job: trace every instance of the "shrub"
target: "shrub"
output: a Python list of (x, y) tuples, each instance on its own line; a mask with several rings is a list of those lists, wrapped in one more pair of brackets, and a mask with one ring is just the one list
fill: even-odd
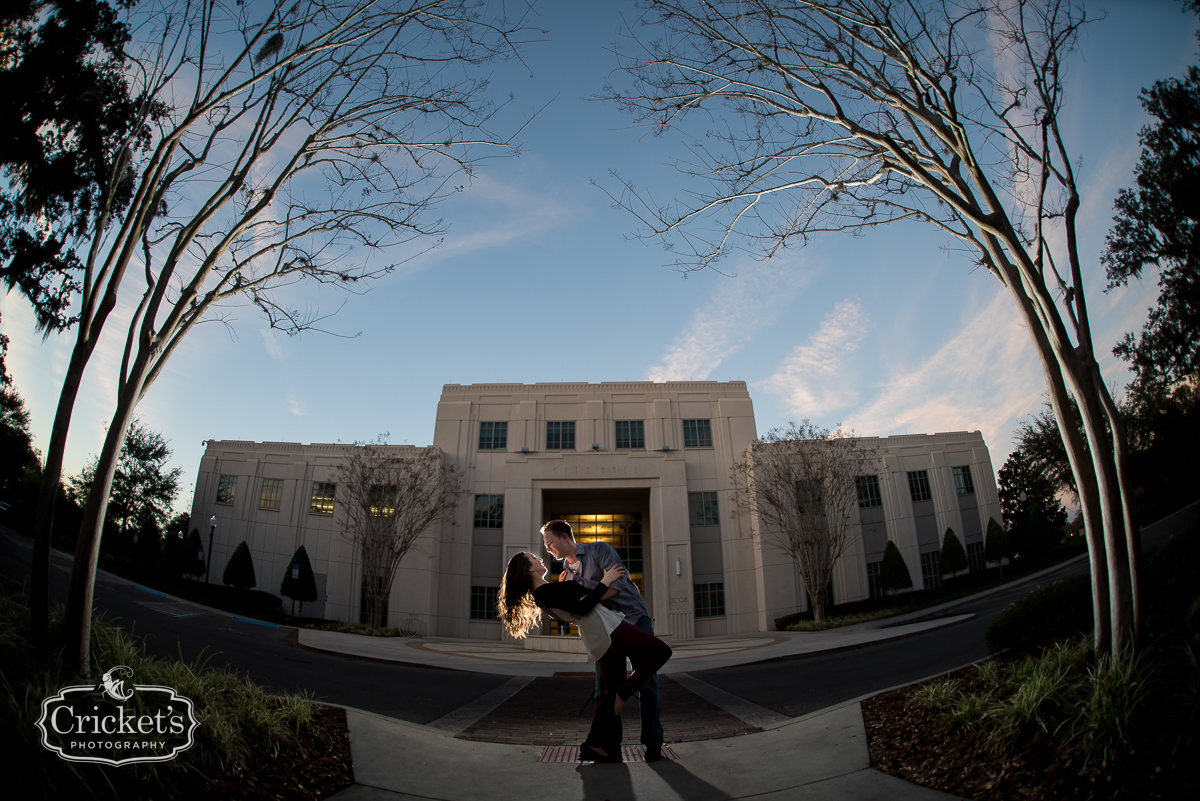
[(906, 564), (898, 548), (893, 541), (889, 540), (885, 549), (878, 580), (878, 585), (881, 591), (889, 592), (913, 587), (911, 576)]
[(801, 632), (821, 631), (863, 623), (890, 617), (901, 613), (904, 609), (898, 608), (882, 608), (869, 612), (829, 616), (823, 621), (815, 621), (811, 619), (801, 619), (786, 623), (784, 627), (777, 626), (778, 630)]
[(943, 574), (952, 575), (968, 568), (969, 564), (966, 553), (959, 539), (952, 528), (948, 527), (945, 532), (941, 550), (940, 563)]
[(1013, 555), (1012, 546), (1007, 534), (1001, 525), (993, 518), (989, 518), (985, 543), (985, 558), (987, 562), (1000, 564), (1001, 560), (1007, 558), (1011, 559)]
[[(294, 554), (285, 573), (280, 589), (280, 594), (300, 603), (300, 613), (303, 617), (303, 603), (317, 600), (317, 590), (314, 576), (305, 547), (301, 545)], [(294, 571), (297, 575), (293, 576)]]
[(1024, 650), (1059, 639), (1067, 638), (1092, 629), (1093, 623), (1090, 576), (1076, 576), (1035, 591), (1016, 602), (990, 625), (986, 633), (986, 640), (989, 650), (994, 653), (1008, 648)]
[(202, 546), (198, 529), (193, 529), (184, 542), (178, 553), (177, 562), (179, 572), (183, 575), (197, 577), (204, 574), (206, 569), (205, 561), (201, 556)]
[(230, 557), (224, 570), (222, 579), (224, 584), (242, 589), (250, 589), (255, 587), (257, 583), (250, 550), (246, 542), (242, 541)]
[(165, 535), (162, 550), (162, 565), (163, 573), (169, 577), (176, 578), (180, 575), (181, 569), (180, 555), (185, 540), (173, 532), (169, 532)]

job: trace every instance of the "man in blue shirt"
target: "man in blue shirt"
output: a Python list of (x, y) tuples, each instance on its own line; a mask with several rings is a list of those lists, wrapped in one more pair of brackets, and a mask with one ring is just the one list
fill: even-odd
[[(596, 587), (607, 569), (615, 565), (623, 566), (615, 550), (606, 543), (576, 543), (571, 526), (566, 521), (554, 520), (544, 525), (541, 530), (545, 547), (553, 557), (564, 561), (564, 568), (560, 580), (574, 580), (590, 590)], [(660, 716), (660, 702), (656, 675), (652, 675), (640, 691), (641, 728), (641, 741), (646, 747), (646, 762), (661, 760), (661, 749), (664, 737)], [(641, 593), (626, 573), (605, 594), (603, 604), (625, 615), (626, 621), (651, 634), (653, 630), (650, 614)], [(603, 693), (602, 676), (597, 662), (596, 697)]]

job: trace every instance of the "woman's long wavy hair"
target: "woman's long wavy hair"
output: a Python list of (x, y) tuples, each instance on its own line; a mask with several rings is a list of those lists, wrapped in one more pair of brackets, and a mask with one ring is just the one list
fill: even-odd
[(515, 638), (520, 639), (525, 637), (529, 630), (540, 624), (542, 611), (532, 596), (531, 563), (527, 555), (523, 552), (514, 555), (509, 562), (499, 590), (498, 599), (498, 613), (508, 633)]

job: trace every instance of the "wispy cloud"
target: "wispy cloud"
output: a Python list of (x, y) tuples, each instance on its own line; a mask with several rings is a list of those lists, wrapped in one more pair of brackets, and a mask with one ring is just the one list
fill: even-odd
[(276, 338), (273, 330), (269, 328), (262, 328), (260, 331), (267, 354), (273, 358), (280, 359), (284, 359), (284, 353), (281, 346)]
[(760, 384), (769, 391), (786, 396), (788, 405), (793, 413), (801, 415), (821, 415), (827, 412), (854, 404), (858, 398), (857, 391), (846, 374), (846, 357), (855, 351), (868, 330), (869, 322), (860, 302), (849, 298), (842, 301), (825, 317), (817, 331), (803, 344), (797, 346), (774, 374)]
[(707, 303), (695, 312), (685, 329), (676, 337), (659, 363), (647, 368), (647, 379), (655, 381), (703, 380), (709, 377), (720, 363), (743, 348), (759, 330), (771, 322), (786, 308), (800, 288), (810, 280), (811, 272), (795, 260), (779, 259), (761, 265), (747, 264), (736, 278), (721, 279)]
[(961, 330), (916, 368), (896, 370), (873, 401), (848, 415), (847, 424), (863, 435), (884, 435), (908, 432), (930, 433), (953, 430), (980, 430), (993, 450), (993, 458), (1008, 451), (1009, 422), (1038, 409), (1045, 386), (1037, 358), (1014, 304), (1005, 291), (999, 288), (987, 306), (965, 316)]
[(290, 394), (287, 396), (288, 402), (288, 411), (295, 416), (304, 416), (300, 403), (296, 396)]

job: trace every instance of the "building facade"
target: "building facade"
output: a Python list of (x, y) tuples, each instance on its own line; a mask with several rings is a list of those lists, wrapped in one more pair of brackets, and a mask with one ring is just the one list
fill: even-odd
[[(402, 563), (392, 585), (387, 616), (394, 623), (417, 617), (434, 636), (501, 639), (495, 597), (506, 560), (519, 551), (543, 552), (539, 527), (553, 517), (569, 520), (581, 541), (602, 540), (614, 545), (646, 598), (657, 629), (679, 640), (774, 629), (773, 619), (809, 607), (792, 559), (777, 546), (773, 533), (758, 531), (751, 515), (734, 516), (731, 466), (756, 437), (753, 404), (744, 382), (612, 383), (445, 385), (437, 408), (433, 447), (462, 474), (464, 494), (456, 513), (422, 535)], [(348, 445), (210, 441), (200, 464), (191, 518), (200, 529), (215, 517), (214, 563), (221, 566), (243, 539), (250, 546), (261, 588), (276, 593), (295, 549), (304, 544), (318, 580), (318, 601), (305, 607), (305, 614), (347, 621), (363, 620), (362, 575), (352, 548), (341, 534), (336, 472)], [(876, 472), (861, 479), (857, 517), (846, 551), (834, 571), (833, 592), (837, 604), (869, 597), (887, 540), (896, 541), (917, 587), (938, 583), (937, 553), (946, 527), (958, 532), (975, 567), (981, 567), (983, 534), (989, 517), (1001, 518), (988, 448), (977, 431), (864, 439), (875, 456)], [(400, 454), (414, 446), (391, 446)]]

